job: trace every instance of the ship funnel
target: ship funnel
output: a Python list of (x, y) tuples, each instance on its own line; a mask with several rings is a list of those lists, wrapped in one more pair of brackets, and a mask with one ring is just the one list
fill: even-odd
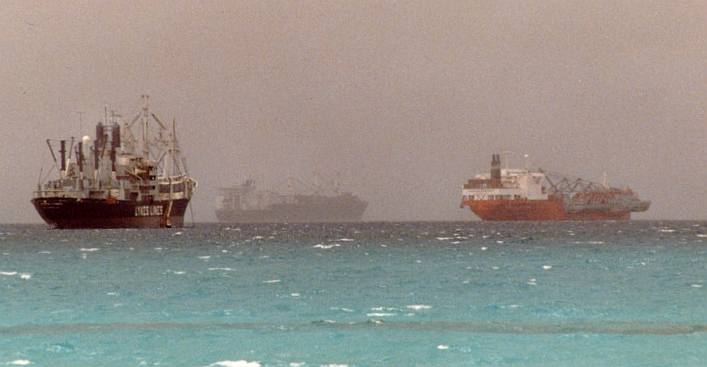
[(500, 180), (501, 178), (501, 162), (500, 155), (498, 154), (492, 154), (492, 158), (490, 174), (490, 178), (493, 180)]
[(60, 144), (60, 150), (61, 166), (61, 170), (62, 172), (66, 171), (66, 141), (61, 139)]
[(100, 121), (96, 126), (95, 146), (95, 150), (97, 151), (101, 151), (104, 145), (105, 141), (104, 128), (103, 124)]
[(82, 172), (83, 172), (83, 164), (84, 160), (83, 147), (83, 143), (81, 140), (77, 145), (77, 156), (79, 171)]
[(112, 148), (114, 149), (118, 149), (121, 145), (121, 141), (120, 126), (116, 123), (114, 123), (111, 128), (111, 134)]
[(118, 124), (114, 123), (111, 127), (111, 151), (110, 149), (111, 168), (114, 173), (116, 170), (116, 151), (120, 146), (120, 128)]

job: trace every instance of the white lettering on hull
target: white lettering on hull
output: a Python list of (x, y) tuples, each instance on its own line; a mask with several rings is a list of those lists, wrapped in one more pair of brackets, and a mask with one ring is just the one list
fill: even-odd
[(143, 206), (136, 206), (135, 209), (135, 217), (154, 216), (161, 216), (163, 213), (163, 207), (160, 205), (152, 205), (150, 206), (147, 205)]

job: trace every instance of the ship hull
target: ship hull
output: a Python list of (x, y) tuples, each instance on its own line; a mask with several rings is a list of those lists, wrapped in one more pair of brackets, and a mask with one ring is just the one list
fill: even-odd
[(357, 205), (343, 205), (335, 207), (302, 206), (290, 205), (275, 205), (270, 208), (259, 210), (232, 210), (224, 209), (216, 210), (216, 215), (219, 221), (223, 223), (314, 223), (337, 222), (359, 222), (366, 208), (366, 203)]
[(36, 198), (31, 201), (45, 222), (54, 228), (65, 229), (108, 228), (153, 228), (182, 227), (184, 222), (184, 214), (189, 203), (188, 199), (174, 199), (170, 210), (168, 201), (155, 201), (148, 203), (115, 200), (111, 201), (99, 199), (49, 198)]
[(588, 220), (626, 220), (630, 219), (630, 212), (594, 211), (582, 211), (569, 213), (565, 210), (561, 200), (552, 198), (548, 200), (475, 200), (465, 201), (464, 204), (470, 207), (473, 213), (480, 217), (482, 220), (493, 221), (537, 221)]

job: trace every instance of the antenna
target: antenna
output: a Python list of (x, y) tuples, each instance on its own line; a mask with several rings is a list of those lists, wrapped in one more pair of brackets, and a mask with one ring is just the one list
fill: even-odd
[(143, 126), (143, 156), (145, 159), (149, 159), (148, 133), (149, 109), (149, 96), (145, 94), (142, 95), (143, 103), (143, 114), (142, 118)]
[(177, 162), (176, 157), (177, 159), (176, 134), (176, 120), (177, 119), (173, 118), (172, 127), (172, 140), (171, 153), (172, 157), (171, 162), (171, 169), (170, 176), (175, 175), (175, 173), (177, 169)]

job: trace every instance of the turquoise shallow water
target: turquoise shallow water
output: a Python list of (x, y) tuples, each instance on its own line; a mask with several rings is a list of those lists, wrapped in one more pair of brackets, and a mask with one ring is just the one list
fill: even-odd
[(39, 226), (0, 225), (0, 365), (65, 366), (581, 366), (707, 366), (707, 222), (659, 222), (637, 221), (592, 223), (375, 223), (315, 225), (205, 225), (175, 230), (58, 231)]

